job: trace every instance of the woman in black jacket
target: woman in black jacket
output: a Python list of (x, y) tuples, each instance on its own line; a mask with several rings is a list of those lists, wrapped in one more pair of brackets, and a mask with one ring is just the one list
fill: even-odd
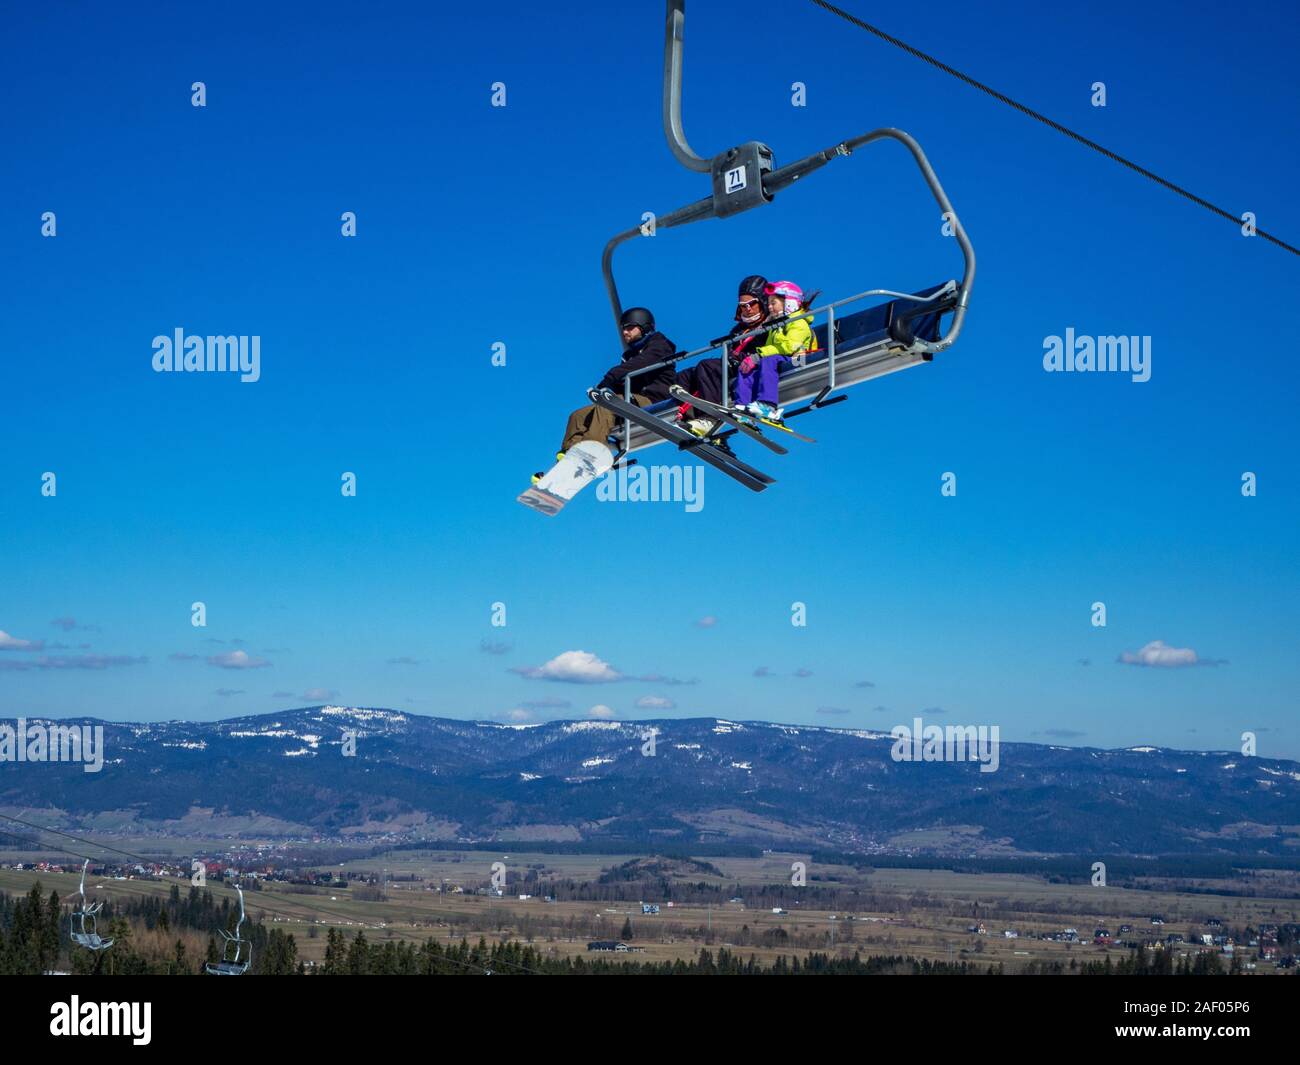
[[(722, 381), (723, 354), (713, 358), (706, 358), (676, 374), (676, 382), (693, 395), (718, 405), (731, 405), (732, 395), (723, 396)], [(728, 335), (729, 339), (758, 328), (767, 316), (765, 290), (767, 279), (758, 275), (752, 275), (742, 280), (739, 287), (734, 325)], [(684, 403), (678, 408), (677, 419), (694, 434), (704, 436), (714, 426), (714, 420), (708, 413)], [(733, 392), (741, 361), (751, 348), (762, 342), (762, 333), (733, 344), (728, 351), (728, 393)]]

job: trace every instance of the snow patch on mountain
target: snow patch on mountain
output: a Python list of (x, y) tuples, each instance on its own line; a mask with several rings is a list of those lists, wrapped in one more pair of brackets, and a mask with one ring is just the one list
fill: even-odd
[(319, 714), (329, 717), (345, 717), (355, 721), (369, 722), (373, 721), (394, 724), (406, 724), (408, 719), (406, 715), (395, 711), (380, 709), (333, 706), (325, 706), (320, 708)]
[(1267, 773), (1274, 776), (1287, 777), (1300, 782), (1300, 772), (1289, 772), (1272, 769), (1265, 767), (1260, 767), (1260, 771)]

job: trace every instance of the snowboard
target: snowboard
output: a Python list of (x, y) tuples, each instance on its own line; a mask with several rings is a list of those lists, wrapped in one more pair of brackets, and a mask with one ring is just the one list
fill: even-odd
[(614, 455), (606, 445), (593, 441), (582, 441), (572, 447), (544, 476), (538, 484), (533, 486), (517, 497), (517, 501), (548, 516), (554, 516), (585, 487), (612, 467)]

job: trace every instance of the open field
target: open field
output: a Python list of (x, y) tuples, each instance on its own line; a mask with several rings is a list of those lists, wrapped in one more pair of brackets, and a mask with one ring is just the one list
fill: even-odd
[[(244, 893), (250, 917), (294, 935), (300, 959), (317, 963), (324, 957), (326, 928), (337, 927), (349, 937), (362, 930), (370, 942), (522, 939), (556, 955), (585, 955), (591, 939), (621, 939), (642, 950), (637, 960), (690, 959), (703, 947), (728, 946), (763, 960), (815, 950), (846, 954), (898, 954), (933, 960), (966, 960), (1018, 970), (1030, 962), (1069, 963), (1128, 956), (1126, 947), (1091, 943), (1094, 928), (1107, 927), (1117, 938), (1147, 940), (1175, 933), (1190, 939), (1207, 930), (1203, 922), (1213, 916), (1228, 930), (1300, 922), (1300, 901), (1280, 896), (1300, 892), (1300, 873), (1274, 871), (1249, 878), (1253, 890), (1278, 892), (1247, 897), (1208, 894), (1213, 888), (1241, 890), (1243, 882), (1195, 884), (1196, 893), (1155, 881), (1149, 890), (1053, 883), (1033, 876), (905, 869), (858, 870), (848, 866), (808, 865), (808, 887), (790, 887), (791, 863), (810, 860), (806, 854), (766, 854), (759, 858), (706, 858), (717, 874), (681, 863), (671, 874), (673, 904), (649, 889), (652, 881), (597, 884), (601, 873), (637, 856), (544, 854), (504, 850), (497, 852), (399, 851), (328, 867), (337, 875), (352, 874), (347, 887), (311, 887), (269, 880)], [(167, 896), (174, 884), (186, 895), (190, 881), (91, 877), (86, 887), (93, 899), (119, 903), (149, 895)], [(75, 874), (0, 869), (0, 892), (23, 894), (36, 882), (65, 898), (78, 888)], [(498, 860), (512, 873), (540, 878), (511, 886), (501, 898), (482, 893)], [(1074, 927), (1083, 941), (1069, 944), (1035, 937)], [(643, 916), (639, 902), (642, 889), (646, 901), (661, 903), (661, 914)], [(571, 898), (574, 889), (589, 895), (622, 890), (623, 898)], [(760, 897), (765, 888), (780, 894), (781, 914)], [(695, 885), (718, 889), (707, 902), (693, 900)], [(213, 896), (235, 898), (232, 888), (210, 880)], [(1183, 942), (1172, 947), (1179, 954), (1212, 948)], [(728, 902), (738, 884), (747, 902)], [(1251, 961), (1257, 952), (1243, 943), (1237, 949)], [(1274, 964), (1260, 961), (1257, 972), (1275, 971)], [(985, 936), (967, 930), (976, 923), (985, 926)], [(1153, 913), (1164, 917), (1164, 926), (1151, 926)], [(1119, 925), (1130, 924), (1133, 931), (1120, 937)], [(543, 901), (552, 890), (558, 901)]]

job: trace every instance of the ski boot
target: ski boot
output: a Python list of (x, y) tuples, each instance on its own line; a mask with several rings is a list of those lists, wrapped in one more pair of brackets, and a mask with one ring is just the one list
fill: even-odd
[(777, 424), (783, 424), (784, 409), (780, 407), (766, 402), (757, 402), (749, 404), (749, 409), (757, 418)]

